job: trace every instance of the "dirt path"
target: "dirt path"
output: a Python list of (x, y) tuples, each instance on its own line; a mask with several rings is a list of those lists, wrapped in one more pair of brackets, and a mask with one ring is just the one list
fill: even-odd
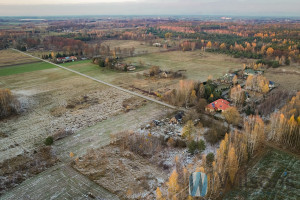
[(31, 57), (42, 61), (56, 66), (58, 67), (72, 72), (85, 77), (91, 79), (95, 81), (106, 85), (117, 89), (130, 94), (137, 96), (150, 101), (154, 102), (172, 109), (176, 109), (176, 107), (171, 105), (157, 100), (140, 94), (129, 90), (127, 90), (118, 86), (116, 86), (112, 84), (102, 81), (92, 77), (76, 71), (62, 66), (48, 61), (42, 59), (31, 55), (15, 49), (12, 49), (23, 54)]

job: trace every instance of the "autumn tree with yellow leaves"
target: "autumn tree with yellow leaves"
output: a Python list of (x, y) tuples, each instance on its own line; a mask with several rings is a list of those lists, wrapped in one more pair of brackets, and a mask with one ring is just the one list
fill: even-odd
[(269, 47), (266, 52), (266, 53), (268, 57), (272, 57), (274, 52), (274, 49), (271, 47)]
[(207, 48), (211, 48), (212, 46), (212, 45), (211, 41), (208, 41), (206, 45)]
[(245, 101), (245, 91), (240, 87), (242, 86), (238, 85), (231, 88), (230, 93), (230, 99), (234, 105), (238, 107), (243, 106), (243, 105)]
[(185, 125), (182, 130), (182, 135), (183, 137), (189, 139), (187, 140), (191, 140), (193, 139), (193, 135), (195, 131), (195, 129), (194, 124), (192, 120), (189, 120)]
[(225, 118), (227, 122), (231, 124), (238, 125), (241, 120), (241, 117), (237, 109), (238, 108), (231, 106), (233, 107), (231, 107), (226, 110), (222, 112), (222, 114)]
[(269, 92), (269, 82), (267, 78), (262, 75), (249, 75), (246, 81), (246, 89), (252, 90), (258, 92), (266, 93)]
[(295, 150), (299, 152), (300, 146), (300, 92), (298, 92), (280, 111), (271, 115), (270, 123), (268, 127), (268, 133), (267, 137), (269, 141), (275, 142), (276, 144), (280, 144)]
[(254, 151), (258, 150), (261, 145), (265, 139), (265, 135), (264, 124), (263, 120), (258, 116), (249, 116), (244, 122), (244, 133), (246, 137), (247, 141), (247, 146), (249, 155), (253, 155), (254, 153)]
[(169, 178), (169, 181), (167, 182), (168, 190), (168, 195), (167, 195), (169, 199), (177, 199), (176, 196), (180, 189), (180, 187), (178, 183), (178, 174), (176, 170), (177, 169), (174, 169)]
[(233, 147), (231, 147), (228, 153), (228, 170), (231, 183), (233, 184), (239, 167), (239, 165), (237, 157), (235, 150), (235, 148)]

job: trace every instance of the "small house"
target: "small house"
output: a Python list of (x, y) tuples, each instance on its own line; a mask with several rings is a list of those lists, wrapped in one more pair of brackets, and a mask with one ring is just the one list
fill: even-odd
[(221, 99), (219, 99), (211, 103), (207, 106), (205, 110), (209, 112), (220, 111), (222, 112), (228, 109), (229, 108), (230, 108), (229, 102), (227, 100)]
[(254, 75), (257, 73), (252, 69), (245, 69), (244, 71), (244, 75), (248, 76), (250, 75)]
[(70, 56), (70, 60), (74, 61), (77, 60), (77, 57), (73, 56)]

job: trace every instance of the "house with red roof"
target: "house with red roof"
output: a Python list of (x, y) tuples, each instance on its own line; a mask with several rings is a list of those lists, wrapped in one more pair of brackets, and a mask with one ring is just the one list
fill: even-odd
[(229, 102), (227, 100), (221, 99), (219, 99), (215, 101), (206, 106), (206, 109), (204, 110), (211, 112), (218, 111), (222, 111), (220, 112), (227, 110), (229, 108), (230, 108)]

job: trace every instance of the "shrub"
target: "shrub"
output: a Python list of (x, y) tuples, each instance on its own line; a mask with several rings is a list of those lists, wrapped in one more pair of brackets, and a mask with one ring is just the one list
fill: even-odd
[(44, 144), (48, 146), (52, 145), (54, 140), (53, 137), (50, 136), (46, 138)]
[(199, 99), (199, 100), (196, 105), (196, 109), (198, 113), (204, 112), (205, 110), (206, 105), (207, 107), (207, 100), (203, 98)]
[(193, 141), (195, 140), (191, 141), (188, 145), (188, 149), (189, 153), (193, 154), (197, 153), (201, 153), (205, 150), (206, 146), (204, 141), (203, 140), (197, 141)]
[(206, 157), (206, 164), (209, 166), (211, 166), (213, 161), (214, 161), (214, 154), (212, 153), (208, 153)]
[(223, 139), (228, 129), (227, 127), (223, 126), (216, 126), (208, 130), (204, 136), (206, 141), (210, 143), (211, 144), (215, 144), (222, 139)]
[(185, 148), (187, 146), (185, 141), (181, 139), (175, 139), (174, 147)]
[(155, 76), (159, 74), (161, 70), (160, 71), (160, 67), (156, 66), (152, 66), (149, 70), (150, 77), (151, 76)]
[(194, 110), (189, 110), (191, 111), (186, 112), (184, 116), (183, 117), (182, 121), (184, 122), (182, 123), (186, 123), (191, 120), (193, 121), (199, 118), (199, 117), (198, 113)]
[(0, 119), (11, 115), (12, 114), (17, 113), (20, 107), (20, 104), (15, 97), (11, 92), (9, 89), (0, 89)]
[(152, 156), (161, 150), (162, 146), (162, 138), (154, 136), (150, 134), (148, 135), (144, 135), (136, 133), (128, 132), (123, 132), (118, 138), (117, 140), (124, 150), (125, 149), (129, 150), (134, 153), (135, 153), (144, 157), (150, 157)]

